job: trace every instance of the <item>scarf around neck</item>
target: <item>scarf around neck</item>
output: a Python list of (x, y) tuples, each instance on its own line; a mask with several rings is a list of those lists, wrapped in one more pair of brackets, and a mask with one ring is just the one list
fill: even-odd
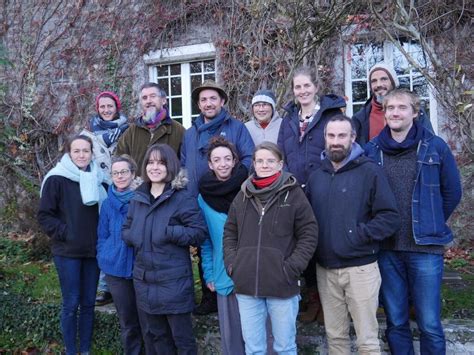
[(156, 129), (161, 122), (168, 116), (168, 112), (166, 108), (164, 106), (160, 111), (156, 113), (156, 114), (151, 120), (147, 121), (145, 120), (145, 116), (141, 116), (144, 124), (148, 129), (152, 130)]
[(378, 142), (383, 152), (390, 155), (396, 155), (407, 150), (412, 149), (416, 149), (422, 137), (423, 133), (423, 128), (419, 122), (415, 120), (406, 137), (404, 141), (399, 143), (393, 139), (391, 133), (390, 129), (388, 125), (384, 127), (378, 137)]
[(196, 148), (201, 149), (207, 147), (209, 139), (214, 136), (221, 127), (227, 115), (227, 111), (222, 107), (220, 113), (210, 121), (206, 123), (202, 115), (196, 120), (196, 124), (199, 138), (198, 147)]
[(134, 195), (134, 189), (133, 191), (130, 187), (123, 191), (118, 191), (115, 186), (116, 185), (111, 185), (111, 189), (112, 193), (117, 199), (119, 201), (123, 204), (128, 204), (130, 200)]
[(247, 168), (243, 164), (239, 163), (233, 168), (230, 178), (225, 181), (218, 180), (213, 172), (209, 171), (200, 178), (199, 185), (199, 192), (206, 203), (213, 209), (218, 212), (227, 213), (233, 200), (239, 191), (243, 182), (245, 181), (248, 176)]
[(275, 181), (270, 185), (266, 187), (258, 189), (253, 183), (254, 175), (250, 176), (244, 183), (242, 186), (242, 189), (247, 198), (254, 197), (263, 205), (274, 195), (280, 190), (283, 185), (287, 185), (287, 186), (296, 184), (296, 180), (294, 178), (292, 174), (285, 171), (282, 171)]
[(80, 169), (74, 164), (69, 155), (66, 152), (54, 168), (49, 171), (43, 180), (40, 192), (40, 196), (41, 196), (44, 185), (47, 179), (52, 176), (61, 176), (75, 182), (78, 182), (80, 186), (80, 192), (83, 204), (89, 206), (99, 203), (99, 207), (108, 195), (105, 189), (101, 184), (109, 182), (106, 176), (102, 171), (92, 160), (89, 166), (89, 171), (85, 171)]

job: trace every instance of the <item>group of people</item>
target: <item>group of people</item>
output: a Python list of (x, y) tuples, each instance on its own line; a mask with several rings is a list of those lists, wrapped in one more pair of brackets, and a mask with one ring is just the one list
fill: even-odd
[[(460, 176), (452, 153), (444, 141), (435, 135), (416, 95), (400, 88), (393, 67), (379, 62), (369, 72), (371, 98), (352, 119), (344, 116), (345, 100), (337, 95), (321, 95), (322, 87), (314, 70), (307, 67), (297, 68), (291, 81), (294, 101), (285, 106), (285, 117), (279, 117), (274, 92), (263, 89), (253, 95), (250, 120), (244, 124), (226, 111), (227, 93), (214, 81), (206, 81), (191, 94), (201, 112), (187, 131), (169, 116), (165, 94), (156, 83), (145, 83), (139, 92), (142, 115), (129, 125), (120, 110), (120, 100), (113, 92), (102, 92), (96, 99), (97, 116), (91, 119), (89, 129), (68, 139), (63, 157), (43, 179), (38, 220), (51, 239), (53, 259), (60, 281), (62, 296), (61, 329), (67, 354), (90, 353), (96, 293), (100, 270), (115, 304), (120, 323), (123, 348), (126, 354), (197, 354), (191, 315), (211, 312), (216, 299), (223, 354), (296, 354), (296, 322), (298, 315), (302, 321), (324, 320), (330, 354), (350, 354), (349, 326), (353, 320), (359, 353), (380, 353), (376, 312), (381, 300), (387, 319), (386, 335), (392, 354), (414, 353), (409, 320), (410, 304), (415, 308), (422, 353), (445, 354), (445, 340), (440, 318), (440, 297), (444, 246), (454, 238), (446, 222), (461, 199)], [(203, 294), (201, 305), (196, 306), (189, 246), (198, 247)], [(303, 283), (307, 300), (305, 312), (299, 312)]]

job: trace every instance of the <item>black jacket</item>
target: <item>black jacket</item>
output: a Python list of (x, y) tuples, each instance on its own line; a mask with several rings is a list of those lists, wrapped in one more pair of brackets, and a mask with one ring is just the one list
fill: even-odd
[(51, 246), (52, 254), (62, 256), (75, 258), (90, 257), (96, 258), (97, 228), (99, 211), (98, 204), (87, 206), (83, 204), (81, 196), (79, 183), (58, 175), (53, 175), (47, 179), (43, 188), (38, 215), (38, 220), (42, 228), (51, 239)]
[[(354, 123), (356, 130), (356, 142), (364, 148), (369, 141), (369, 133), (370, 129), (369, 126), (370, 118), (369, 120), (372, 104), (372, 95), (360, 110), (353, 115), (352, 119)], [(421, 107), (417, 118), (423, 127), (427, 128), (431, 133), (434, 133), (430, 120), (428, 116), (424, 110)]]
[(307, 186), (307, 196), (313, 208), (319, 227), (318, 246), (316, 250), (317, 262), (325, 268), (339, 268), (364, 265), (376, 261), (379, 248), (379, 241), (393, 235), (399, 228), (400, 222), (395, 199), (382, 169), (373, 162), (364, 156), (360, 155), (335, 172), (331, 163), (328, 159), (323, 159), (321, 167), (310, 176)]

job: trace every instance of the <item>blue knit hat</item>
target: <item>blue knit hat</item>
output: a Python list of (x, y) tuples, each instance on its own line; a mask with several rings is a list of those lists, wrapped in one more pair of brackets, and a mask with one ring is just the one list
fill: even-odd
[(258, 91), (257, 91), (252, 99), (252, 106), (256, 103), (261, 102), (270, 103), (274, 112), (276, 108), (276, 99), (275, 95), (272, 91), (268, 90), (260, 90)]

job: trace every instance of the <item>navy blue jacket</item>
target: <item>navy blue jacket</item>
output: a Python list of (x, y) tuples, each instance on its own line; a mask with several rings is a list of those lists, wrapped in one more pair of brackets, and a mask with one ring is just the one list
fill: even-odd
[(324, 148), (324, 128), (329, 118), (341, 112), (341, 108), (346, 106), (345, 100), (341, 97), (334, 95), (325, 95), (320, 98), (320, 109), (307, 128), (302, 140), (300, 143), (300, 133), (298, 112), (300, 108), (292, 101), (284, 108), (287, 112), (281, 123), (278, 139), (278, 145), (282, 151), (284, 156), (285, 168), (296, 177), (299, 184), (306, 184), (308, 178), (311, 172), (319, 168), (321, 161), (320, 155)]
[(125, 244), (121, 237), (122, 229), (122, 225), (125, 220), (128, 210), (129, 203), (121, 202), (115, 195), (112, 188), (108, 189), (108, 197), (103, 203), (100, 210), (99, 223), (97, 232), (98, 236), (97, 245), (97, 258), (100, 269), (106, 274), (118, 277), (128, 278), (132, 278), (132, 271), (134, 260), (134, 254), (133, 249)]
[(319, 226), (319, 232), (318, 245), (316, 251), (317, 262), (324, 268), (339, 268), (366, 265), (377, 260), (380, 241), (391, 236), (398, 231), (400, 224), (396, 201), (382, 169), (364, 155), (360, 148), (359, 155), (335, 172), (329, 159), (323, 159), (321, 168), (311, 174), (306, 187), (307, 196), (311, 204)]
[[(423, 135), (418, 148), (417, 161), (417, 170), (412, 202), (412, 226), (415, 243), (419, 245), (445, 245), (453, 240), (453, 235), (446, 222), (459, 203), (462, 195), (460, 176), (453, 156), (447, 144), (439, 137), (424, 129)], [(366, 145), (366, 155), (376, 161), (379, 165), (383, 166), (383, 152), (378, 142), (377, 136)]]
[[(198, 193), (198, 184), (199, 180), (205, 173), (209, 171), (207, 155), (207, 145), (203, 147), (199, 147), (199, 134), (198, 127), (204, 122), (204, 118), (200, 114), (193, 123), (192, 127), (186, 130), (181, 148), (181, 165), (187, 169), (189, 181), (187, 188), (192, 195), (197, 197)], [(225, 111), (226, 115), (222, 125), (215, 134), (216, 136), (221, 135), (235, 145), (240, 162), (249, 170), (252, 162), (252, 155), (255, 146), (249, 132), (243, 123), (233, 117), (223, 108), (221, 109)]]
[(150, 314), (179, 314), (191, 312), (194, 308), (194, 284), (189, 249), (189, 245), (198, 246), (203, 242), (208, 234), (204, 219), (195, 199), (184, 189), (185, 185), (181, 172), (172, 183), (167, 185), (163, 194), (152, 202), (150, 196), (150, 183), (144, 183), (136, 190), (135, 195), (131, 200), (126, 220), (123, 226), (122, 237), (127, 244), (133, 246), (135, 250), (135, 262), (133, 270), (134, 284), (138, 308)]
[[(370, 129), (369, 124), (370, 120), (369, 118), (371, 110), (372, 104), (372, 95), (360, 110), (353, 115), (352, 119), (354, 123), (356, 130), (356, 142), (364, 148), (369, 140), (369, 133)], [(430, 132), (434, 133), (430, 120), (424, 109), (420, 108), (419, 114), (417, 118), (423, 127), (427, 128)]]

